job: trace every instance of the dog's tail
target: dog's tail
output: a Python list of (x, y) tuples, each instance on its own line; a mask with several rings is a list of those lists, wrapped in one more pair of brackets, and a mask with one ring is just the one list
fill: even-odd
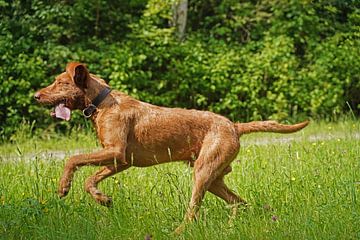
[(279, 122), (273, 121), (252, 121), (254, 122), (242, 123), (235, 123), (235, 127), (239, 136), (243, 135), (244, 134), (248, 134), (254, 132), (266, 132), (285, 133), (292, 133), (300, 130), (307, 126), (309, 123), (309, 121), (306, 121), (292, 125), (286, 125), (277, 123)]

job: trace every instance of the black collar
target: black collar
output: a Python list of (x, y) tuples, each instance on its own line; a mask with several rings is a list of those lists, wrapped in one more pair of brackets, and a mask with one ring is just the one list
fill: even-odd
[(108, 95), (111, 91), (111, 89), (107, 87), (100, 91), (100, 92), (96, 97), (96, 98), (92, 100), (92, 104), (91, 102), (83, 111), (83, 115), (86, 117), (84, 118), (90, 118), (100, 104)]

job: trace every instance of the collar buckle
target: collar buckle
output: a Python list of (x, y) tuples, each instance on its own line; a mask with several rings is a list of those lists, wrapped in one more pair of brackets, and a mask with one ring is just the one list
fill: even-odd
[(112, 90), (108, 87), (107, 87), (100, 91), (100, 93), (95, 97), (97, 98), (93, 99), (92, 103), (87, 106), (83, 111), (83, 114), (85, 118), (90, 118), (100, 104), (108, 95), (111, 91)]
[(95, 112), (97, 108), (94, 104), (91, 104), (83, 110), (83, 114), (85, 118), (90, 118), (94, 112)]

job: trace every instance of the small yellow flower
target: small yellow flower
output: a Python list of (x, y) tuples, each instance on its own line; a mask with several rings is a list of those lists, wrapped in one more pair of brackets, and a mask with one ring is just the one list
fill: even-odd
[(291, 181), (295, 181), (296, 179), (297, 178), (293, 177), (292, 176)]
[(327, 128), (330, 130), (333, 128), (330, 126)]
[(316, 142), (313, 142), (312, 145), (315, 146), (317, 145)]
[(324, 145), (325, 143), (326, 142), (321, 142), (321, 145)]
[(339, 142), (342, 140), (339, 138), (336, 140)]

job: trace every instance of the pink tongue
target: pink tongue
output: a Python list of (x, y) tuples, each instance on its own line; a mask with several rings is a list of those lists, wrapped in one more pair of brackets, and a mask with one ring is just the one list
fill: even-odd
[(70, 120), (71, 112), (72, 111), (68, 108), (62, 103), (58, 105), (55, 108), (55, 117), (58, 118), (62, 119), (67, 121)]

